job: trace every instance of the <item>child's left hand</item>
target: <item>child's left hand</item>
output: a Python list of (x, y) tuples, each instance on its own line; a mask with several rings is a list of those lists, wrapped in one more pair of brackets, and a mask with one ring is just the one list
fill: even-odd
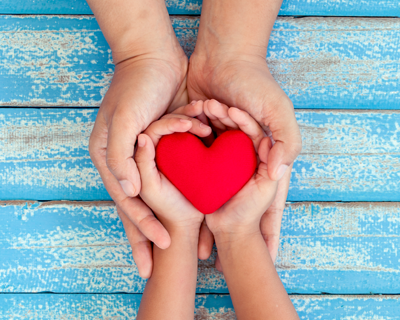
[(145, 203), (153, 210), (155, 214), (170, 234), (176, 230), (183, 230), (197, 232), (197, 236), (204, 217), (181, 193), (163, 174), (158, 171), (155, 161), (155, 148), (163, 135), (171, 134), (175, 132), (190, 132), (200, 137), (207, 137), (211, 132), (211, 128), (194, 117), (198, 116), (203, 113), (203, 102), (199, 101), (196, 103), (179, 108), (173, 113), (165, 116), (159, 120), (152, 123), (143, 134), (139, 135), (138, 140), (138, 147), (135, 158), (140, 174), (142, 186), (140, 196)]
[(277, 182), (270, 179), (267, 170), (267, 156), (271, 146), (271, 141), (266, 135), (258, 123), (246, 112), (232, 107), (230, 108), (213, 100), (209, 100), (204, 103), (204, 112), (216, 129), (217, 133), (232, 129), (239, 129), (246, 133), (253, 142), (256, 151), (258, 152), (259, 160), (258, 168), (256, 172), (243, 188), (214, 213), (206, 216), (206, 221), (209, 228), (215, 237), (219, 234), (230, 234), (239, 240), (239, 234), (245, 236), (255, 233), (261, 233), (260, 228), (260, 221), (262, 216), (274, 200), (277, 187)]

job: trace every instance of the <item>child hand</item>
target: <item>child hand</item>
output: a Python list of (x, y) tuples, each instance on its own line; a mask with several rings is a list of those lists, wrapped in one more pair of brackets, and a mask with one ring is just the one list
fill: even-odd
[(257, 171), (254, 175), (242, 189), (226, 203), (214, 213), (206, 216), (206, 221), (209, 228), (216, 237), (220, 234), (229, 235), (235, 235), (235, 239), (241, 239), (236, 235), (242, 235), (246, 236), (255, 233), (260, 234), (260, 223), (261, 217), (274, 200), (277, 187), (277, 182), (270, 179), (267, 172), (267, 156), (272, 144), (270, 140), (256, 121), (246, 112), (236, 108), (230, 108), (213, 100), (204, 102), (204, 112), (210, 120), (214, 127), (221, 131), (232, 129), (239, 129), (248, 135), (253, 142), (255, 148), (259, 155), (259, 163)]
[(139, 135), (138, 140), (138, 147), (135, 157), (141, 179), (142, 186), (140, 196), (145, 203), (152, 209), (159, 220), (170, 233), (176, 230), (183, 230), (197, 232), (197, 237), (201, 223), (204, 219), (204, 215), (197, 210), (163, 174), (158, 171), (155, 161), (155, 148), (163, 135), (171, 134), (175, 132), (190, 132), (200, 137), (207, 137), (211, 132), (211, 128), (193, 117), (199, 116), (203, 111), (203, 102), (202, 101), (179, 108), (171, 114), (166, 115), (159, 120), (152, 123), (143, 134)]

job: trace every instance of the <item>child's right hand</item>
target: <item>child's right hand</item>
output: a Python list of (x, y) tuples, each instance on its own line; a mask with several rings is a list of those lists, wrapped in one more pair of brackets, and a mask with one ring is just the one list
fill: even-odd
[(246, 112), (236, 108), (230, 108), (215, 101), (215, 100), (204, 102), (204, 112), (211, 121), (214, 126), (222, 130), (231, 129), (240, 129), (250, 137), (259, 156), (259, 163), (257, 171), (244, 187), (226, 203), (214, 213), (206, 216), (207, 225), (214, 235), (216, 239), (221, 236), (226, 240), (239, 240), (252, 234), (260, 234), (260, 223), (261, 217), (274, 200), (277, 187), (277, 182), (270, 179), (267, 172), (267, 160), (268, 152), (271, 147), (271, 142), (257, 122)]
[(211, 132), (211, 128), (204, 124), (194, 117), (198, 116), (203, 113), (203, 102), (199, 102), (182, 107), (158, 120), (154, 122), (148, 127), (144, 133), (138, 136), (138, 149), (134, 157), (140, 173), (142, 187), (140, 192), (140, 196), (145, 203), (151, 208), (157, 217), (170, 234), (175, 230), (192, 231), (198, 238), (200, 226), (205, 216), (197, 210), (181, 193), (162, 173), (158, 171), (155, 161), (155, 147), (163, 135), (167, 135), (176, 132), (190, 132), (200, 137), (207, 137)]

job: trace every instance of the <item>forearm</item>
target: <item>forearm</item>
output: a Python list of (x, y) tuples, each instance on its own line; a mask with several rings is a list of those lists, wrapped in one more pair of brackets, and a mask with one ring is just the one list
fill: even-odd
[(113, 53), (114, 64), (137, 55), (142, 55), (149, 51), (168, 50), (172, 47), (179, 51), (179, 44), (174, 33), (165, 4), (164, 0), (87, 0)]
[(239, 51), (243, 54), (259, 54), (265, 56), (269, 38), (271, 32), (277, 15), (283, 0), (204, 0), (203, 3), (198, 39), (196, 47), (196, 53), (201, 52), (207, 55), (213, 55), (215, 51), (220, 49), (224, 50), (226, 55), (230, 53), (235, 54)]
[(155, 246), (153, 250), (154, 268), (151, 276), (147, 283), (142, 299), (137, 319), (139, 320), (152, 319), (162, 319), (181, 320), (193, 319), (194, 315), (194, 305), (197, 274), (197, 255), (198, 233), (179, 234), (169, 231), (170, 233), (172, 242), (169, 248), (162, 250)]
[(276, 271), (261, 233), (259, 231), (246, 236), (239, 237), (235, 234), (227, 235), (216, 235), (215, 239), (219, 257), (235, 310), (238, 319), (254, 320), (263, 319), (269, 319), (286, 320), (299, 319), (296, 312)]

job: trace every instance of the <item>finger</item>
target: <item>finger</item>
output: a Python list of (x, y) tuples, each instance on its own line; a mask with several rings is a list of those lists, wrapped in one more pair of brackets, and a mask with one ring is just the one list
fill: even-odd
[(106, 123), (103, 115), (100, 110), (97, 115), (96, 120), (91, 133), (89, 141), (89, 152), (92, 162), (99, 171), (103, 162), (105, 165), (105, 159), (107, 144), (108, 131)]
[[(256, 177), (256, 181), (259, 190), (262, 194), (266, 194), (273, 195), (272, 197), (265, 197), (265, 200), (269, 202), (265, 204), (266, 208), (270, 206), (275, 196), (277, 189), (278, 182), (269, 178), (268, 171), (268, 165), (261, 160), (258, 166)], [(258, 153), (267, 152), (268, 146), (269, 148), (270, 141), (269, 137), (265, 137), (261, 140), (259, 148)]]
[(263, 130), (256, 120), (249, 115), (248, 113), (237, 108), (232, 107), (228, 109), (228, 114), (231, 120), (236, 123), (239, 128), (250, 137), (253, 142), (255, 149), (258, 151), (261, 140), (266, 136)]
[(228, 109), (229, 109), (226, 105), (222, 104), (215, 100), (208, 100), (204, 102), (204, 111), (205, 113), (209, 118), (215, 127), (221, 130), (226, 130), (226, 127), (229, 127), (231, 129), (238, 129), (238, 127), (236, 123), (230, 119), (229, 115), (228, 114)]
[(215, 267), (219, 272), (223, 272), (222, 265), (219, 258), (218, 254), (217, 254), (215, 262)]
[[(203, 143), (208, 147), (210, 147), (213, 143), (215, 140), (214, 134), (211, 132), (209, 135), (203, 138), (202, 139)], [(198, 116), (197, 117), (201, 122), (207, 125), (209, 125), (209, 121), (207, 117), (204, 112)]]
[(285, 173), (283, 178), (279, 181), (278, 185), (278, 189), (274, 200), (270, 207), (267, 210), (262, 217), (260, 225), (262, 235), (265, 241), (271, 256), (272, 260), (275, 262), (277, 256), (279, 245), (279, 240), (281, 225), (282, 218), (285, 207), (289, 186), (290, 181), (291, 165)]
[[(119, 205), (124, 212), (126, 212), (130, 220), (134, 223), (143, 234), (147, 238), (161, 249), (165, 249), (169, 247), (171, 243), (171, 239), (167, 231), (158, 219), (154, 215), (150, 209), (141, 199), (137, 198), (128, 198), (130, 202), (126, 203), (124, 202)], [(127, 213), (126, 209), (127, 206), (134, 206), (136, 207), (132, 210)]]
[(202, 113), (203, 115), (203, 101), (192, 101), (191, 103), (181, 107), (173, 111), (171, 114), (180, 114), (185, 115), (189, 117), (196, 117), (201, 115)]
[(154, 216), (151, 210), (145, 205), (141, 199), (128, 197), (124, 191), (121, 185), (113, 174), (109, 170), (106, 163), (106, 154), (108, 130), (100, 108), (95, 125), (90, 138), (89, 148), (92, 159), (108, 192), (117, 205), (125, 214), (134, 225), (136, 225), (144, 236), (161, 248), (167, 248), (171, 242), (170, 236), (166, 230)]
[(166, 117), (159, 120), (153, 123), (147, 128), (145, 132), (152, 140), (154, 145), (157, 146), (158, 143), (162, 136), (171, 134), (177, 132), (189, 132), (198, 136), (203, 137), (208, 136), (211, 132), (211, 128), (200, 121), (198, 119), (187, 117), (183, 115), (167, 115)]
[(292, 103), (287, 98), (287, 102), (275, 107), (276, 111), (272, 110), (268, 113), (275, 116), (269, 116), (268, 121), (264, 121), (264, 124), (268, 126), (272, 133), (275, 143), (268, 155), (268, 173), (272, 180), (280, 180), (286, 171), (300, 153), (302, 145), (300, 130), (296, 120)]
[(214, 243), (214, 238), (206, 223), (206, 220), (204, 220), (201, 226), (200, 230), (198, 246), (198, 258), (202, 260), (205, 260), (209, 258), (211, 254), (213, 245)]
[(131, 112), (129, 108), (118, 108), (114, 113), (108, 129), (108, 134), (106, 160), (107, 166), (110, 171), (117, 179), (126, 195), (130, 197), (136, 196), (140, 190), (140, 179), (137, 167), (133, 159), (135, 142), (138, 133), (142, 131), (142, 128), (140, 127), (133, 121)]
[(143, 278), (149, 278), (151, 275), (153, 266), (152, 251), (151, 243), (130, 220), (121, 209), (117, 205), (117, 211), (122, 221), (125, 231), (127, 237), (132, 249), (132, 255), (139, 272), (139, 275)]
[(140, 174), (142, 182), (142, 187), (151, 184), (160, 184), (160, 176), (157, 169), (155, 161), (155, 149), (152, 141), (148, 135), (144, 134), (140, 134), (138, 137), (138, 147), (135, 156), (136, 163), (138, 167)]
[(112, 198), (120, 208), (138, 228), (146, 238), (155, 243), (158, 247), (163, 249), (168, 248), (171, 242), (169, 234), (159, 221), (155, 218), (152, 212), (142, 200), (136, 197), (131, 198), (125, 195), (120, 184), (114, 176), (108, 169), (105, 162), (105, 158), (99, 164), (98, 170), (107, 190)]

